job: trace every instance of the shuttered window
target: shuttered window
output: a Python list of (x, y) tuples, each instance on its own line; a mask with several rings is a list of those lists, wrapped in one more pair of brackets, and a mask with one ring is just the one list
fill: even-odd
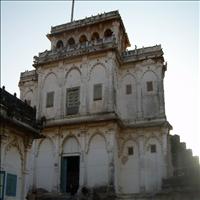
[(147, 90), (148, 92), (153, 91), (153, 82), (151, 81), (149, 81), (147, 82), (146, 83)]
[(128, 155), (133, 155), (134, 153), (133, 147), (131, 146), (132, 147), (128, 147)]
[(48, 92), (46, 98), (46, 106), (47, 108), (52, 107), (53, 107), (54, 103), (54, 92)]
[(4, 193), (5, 181), (5, 171), (0, 171), (0, 200), (3, 200)]
[(151, 153), (156, 153), (156, 146), (157, 145), (153, 144), (151, 146), (150, 144), (150, 149)]
[(93, 99), (94, 101), (98, 100), (102, 100), (102, 84), (95, 84), (94, 86), (93, 95)]
[(77, 114), (79, 112), (80, 92), (80, 88), (78, 87), (74, 88), (67, 89), (66, 94), (66, 114), (68, 115)]
[(128, 95), (132, 93), (132, 86), (133, 85), (129, 84), (127, 85), (126, 86), (126, 94)]
[(17, 175), (7, 173), (9, 174), (7, 174), (6, 183), (6, 195), (9, 196), (16, 196), (17, 181)]

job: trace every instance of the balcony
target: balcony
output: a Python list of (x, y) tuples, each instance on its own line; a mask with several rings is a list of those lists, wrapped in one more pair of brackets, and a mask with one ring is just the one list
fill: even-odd
[(157, 58), (160, 57), (164, 60), (163, 56), (163, 52), (161, 46), (162, 45), (154, 45), (156, 46), (149, 47), (145, 47), (137, 49), (137, 48), (133, 50), (123, 52), (121, 55), (123, 62), (132, 62), (142, 60), (149, 58), (149, 59), (153, 58)]
[(100, 39), (96, 41), (87, 41), (86, 43), (82, 44), (68, 45), (65, 47), (61, 49), (55, 49), (47, 51), (47, 50), (41, 53), (39, 53), (39, 56), (34, 56), (34, 62), (33, 66), (36, 67), (39, 65), (40, 65), (56, 61), (63, 59), (67, 59), (70, 58), (95, 52), (104, 51), (108, 49), (112, 49), (117, 48), (116, 38), (113, 35), (112, 37)]
[(95, 16), (87, 17), (84, 19), (74, 21), (64, 24), (52, 27), (51, 28), (51, 33), (48, 35), (52, 35), (69, 30), (76, 29), (74, 28), (79, 28), (84, 26), (89, 25), (103, 21), (107, 20), (116, 19), (120, 18), (120, 15), (118, 11), (111, 11), (111, 12), (99, 14)]
[(0, 90), (0, 115), (1, 122), (5, 122), (7, 121), (16, 124), (16, 125), (32, 131), (36, 133), (39, 133), (39, 129), (40, 129), (39, 125), (36, 121), (36, 109), (31, 107), (27, 103), (22, 101), (15, 96), (17, 95), (12, 95), (6, 91), (5, 90), (3, 86), (3, 90), (1, 87)]

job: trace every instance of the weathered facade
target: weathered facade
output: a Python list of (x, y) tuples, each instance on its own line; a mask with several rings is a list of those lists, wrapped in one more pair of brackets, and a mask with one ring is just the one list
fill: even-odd
[(126, 31), (118, 11), (114, 11), (53, 27), (47, 36), (51, 43), (51, 50), (45, 51), (34, 57), (34, 64), (35, 70), (21, 73), (19, 85), (21, 98), (37, 108), (37, 118), (45, 120), (45, 124), (42, 133), (45, 137), (34, 141), (31, 158), (33, 164), (32, 173), (29, 177), (29, 189), (42, 188), (50, 192), (59, 193), (75, 193), (83, 188), (92, 191), (112, 193), (112, 198), (124, 199), (147, 199), (162, 191), (163, 180), (173, 177), (174, 169), (173, 165), (169, 132), (172, 128), (166, 118), (165, 111), (163, 82), (167, 66), (164, 60), (161, 45), (131, 50), (126, 50), (130, 45)]
[(20, 200), (24, 199), (29, 189), (29, 185), (30, 181), (29, 178), (31, 174), (32, 168), (31, 164), (32, 144), (34, 139), (40, 137), (39, 133), (40, 129), (37, 123), (35, 118), (36, 110), (31, 107), (26, 103), (17, 98), (17, 97), (10, 94), (3, 88), (3, 89), (0, 88), (0, 139), (0, 200)]

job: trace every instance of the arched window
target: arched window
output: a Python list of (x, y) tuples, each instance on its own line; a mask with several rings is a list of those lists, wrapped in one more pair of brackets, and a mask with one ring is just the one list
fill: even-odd
[(100, 38), (98, 32), (94, 32), (92, 35), (91, 39), (92, 41), (97, 40)]
[(58, 49), (62, 49), (63, 47), (64, 46), (62, 41), (60, 40), (59, 40), (56, 45), (57, 50)]
[(73, 45), (75, 44), (75, 40), (71, 37), (68, 41), (68, 45), (72, 46)]
[(106, 29), (105, 33), (104, 31), (104, 36), (105, 38), (110, 37), (111, 37), (113, 32), (112, 33), (111, 29)]
[(79, 40), (80, 43), (82, 44), (86, 43), (87, 39), (88, 38), (84, 35), (82, 35)]

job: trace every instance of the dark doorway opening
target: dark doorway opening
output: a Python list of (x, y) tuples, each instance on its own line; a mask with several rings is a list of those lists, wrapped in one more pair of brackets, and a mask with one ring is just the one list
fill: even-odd
[(78, 156), (68, 156), (66, 157), (62, 157), (61, 166), (61, 191), (65, 193), (69, 193), (74, 194), (77, 192), (79, 185), (79, 177), (80, 161), (80, 157)]

